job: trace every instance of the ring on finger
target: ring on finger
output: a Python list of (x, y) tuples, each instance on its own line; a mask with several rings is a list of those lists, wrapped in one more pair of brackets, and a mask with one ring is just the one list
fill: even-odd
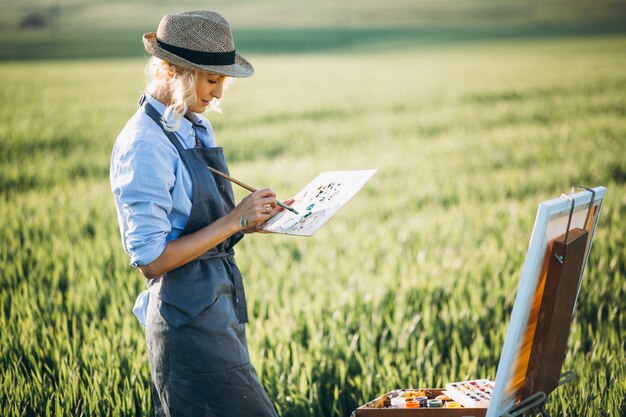
[(268, 214), (270, 213), (271, 209), (272, 208), (268, 205), (263, 206), (265, 207), (265, 213)]

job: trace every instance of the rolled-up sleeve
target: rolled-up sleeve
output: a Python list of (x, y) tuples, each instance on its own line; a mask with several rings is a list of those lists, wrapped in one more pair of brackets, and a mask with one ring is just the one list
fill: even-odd
[(167, 151), (148, 140), (134, 140), (123, 149), (115, 149), (112, 157), (111, 168), (111, 188), (115, 199), (123, 246), (131, 258), (130, 262), (132, 266), (146, 265), (158, 258), (165, 248), (168, 234), (172, 229), (168, 216), (172, 209), (173, 202), (170, 192), (176, 180), (172, 158)]

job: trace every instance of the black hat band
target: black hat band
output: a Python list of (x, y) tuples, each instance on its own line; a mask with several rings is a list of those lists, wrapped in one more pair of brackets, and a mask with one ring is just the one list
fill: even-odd
[(163, 49), (195, 64), (202, 65), (230, 65), (234, 64), (236, 55), (235, 50), (228, 52), (208, 52), (192, 50), (168, 44), (156, 38), (157, 44)]

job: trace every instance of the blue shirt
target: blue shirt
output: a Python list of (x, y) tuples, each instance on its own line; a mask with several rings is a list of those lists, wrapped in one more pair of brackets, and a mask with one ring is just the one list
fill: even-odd
[[(191, 211), (192, 199), (192, 184), (190, 175), (176, 149), (158, 125), (140, 107), (120, 133), (113, 148), (110, 169), (110, 182), (116, 205), (122, 243), (126, 251), (130, 256), (132, 266), (146, 265), (158, 258), (165, 248), (167, 242), (179, 237), (187, 222)], [(196, 135), (204, 147), (214, 147), (215, 143), (212, 126), (208, 120), (200, 115), (190, 112), (189, 119), (182, 117), (180, 127), (175, 133), (184, 148), (194, 148)], [(151, 96), (145, 95), (147, 100), (162, 116), (166, 110), (166, 106)]]

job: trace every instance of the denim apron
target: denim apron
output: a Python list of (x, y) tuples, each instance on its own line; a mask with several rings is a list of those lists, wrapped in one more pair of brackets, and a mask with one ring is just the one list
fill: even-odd
[[(250, 362), (246, 341), (245, 324), (248, 320), (242, 277), (234, 259), (233, 247), (244, 235), (240, 231), (192, 261), (148, 282), (150, 297), (146, 322), (147, 345), (151, 369), (156, 416), (182, 416), (273, 416), (277, 415)], [(211, 173), (206, 166), (228, 173), (222, 147), (184, 149), (174, 133), (162, 130), (176, 148), (191, 177), (192, 183), (192, 210), (181, 236), (195, 232), (230, 212), (235, 207), (232, 186), (228, 181)], [(145, 112), (161, 127), (161, 115), (148, 103), (144, 103)]]

